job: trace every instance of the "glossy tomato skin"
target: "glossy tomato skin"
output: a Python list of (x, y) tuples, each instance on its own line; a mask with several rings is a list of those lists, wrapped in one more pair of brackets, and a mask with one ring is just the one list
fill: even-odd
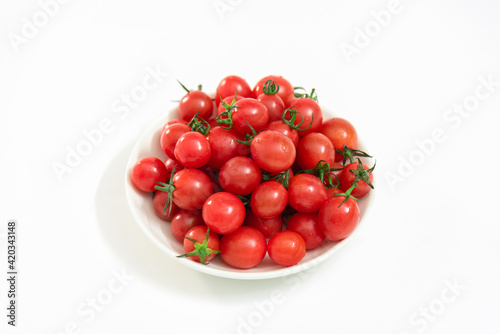
[(179, 123), (173, 123), (175, 124), (168, 125), (163, 131), (160, 137), (160, 145), (162, 149), (168, 157), (172, 159), (176, 159), (174, 152), (176, 144), (178, 140), (182, 135), (191, 131), (191, 128), (185, 124)]
[(174, 151), (175, 159), (185, 167), (188, 168), (199, 168), (208, 163), (211, 157), (211, 152), (210, 145), (206, 137), (198, 132), (192, 131), (184, 134), (177, 141)]
[[(185, 237), (190, 238), (195, 240), (201, 244), (205, 238), (208, 227), (204, 225), (198, 225), (193, 227), (186, 233)], [(218, 235), (212, 231), (210, 231), (209, 234), (207, 248), (214, 250), (219, 250), (220, 246), (220, 241)], [(188, 239), (184, 239), (183, 243), (185, 252), (188, 253), (195, 250), (194, 243)], [(190, 259), (197, 262), (201, 262), (199, 256), (191, 256)], [(218, 254), (213, 254), (205, 258), (205, 261), (209, 261), (214, 258)]]
[[(321, 128), (323, 120), (323, 114), (321, 109), (319, 105), (313, 100), (309, 98), (299, 98), (292, 101), (290, 108), (294, 108), (297, 112), (297, 115), (294, 124), (297, 125), (303, 120), (303, 121), (299, 128), (303, 130), (306, 129), (305, 131), (299, 131), (299, 136), (302, 137), (310, 133), (317, 132)], [(284, 119), (289, 120), (291, 119), (290, 114), (288, 111)], [(311, 125), (312, 126), (308, 129), (307, 128)]]
[(199, 225), (205, 225), (200, 211), (193, 211), (179, 210), (173, 217), (171, 220), (170, 226), (172, 234), (178, 241), (182, 243), (184, 242), (184, 238), (187, 232), (193, 227)]
[(203, 219), (205, 223), (210, 229), (216, 233), (223, 235), (229, 234), (237, 230), (243, 224), (245, 217), (245, 207), (239, 198), (232, 194), (227, 192), (219, 192), (210, 196), (204, 204), (202, 212)]
[(282, 231), (283, 227), (283, 216), (279, 215), (275, 217), (267, 219), (262, 219), (257, 216), (250, 210), (247, 214), (246, 218), (243, 225), (252, 227), (257, 229), (263, 234), (266, 239), (268, 239), (278, 232)]
[(327, 196), (328, 198), (331, 197), (335, 196), (335, 194), (342, 193), (344, 192), (340, 189), (338, 188), (328, 188), (327, 191)]
[(167, 182), (169, 175), (167, 169), (162, 161), (155, 157), (147, 157), (138, 161), (133, 167), (130, 175), (132, 183), (139, 189), (143, 191), (150, 192), (155, 191), (155, 186), (158, 185), (158, 182)]
[(297, 162), (301, 169), (310, 169), (315, 168), (318, 162), (322, 160), (326, 161), (332, 166), (335, 161), (335, 153), (334, 148), (330, 140), (325, 136), (320, 133), (311, 133), (305, 136), (299, 141), (299, 145), (297, 151)]
[(306, 245), (306, 249), (313, 249), (321, 245), (325, 238), (324, 234), (321, 231), (318, 224), (318, 215), (315, 213), (304, 213), (298, 212), (291, 216), (287, 223), (287, 229), (295, 232), (299, 234), (304, 240)]
[(281, 184), (275, 181), (267, 181), (260, 184), (252, 193), (250, 202), (251, 208), (253, 213), (260, 218), (268, 219), (280, 215), (286, 208), (288, 200), (288, 193), (285, 187)]
[(186, 168), (174, 174), (173, 181), (175, 188), (172, 194), (173, 196), (173, 202), (180, 208), (184, 210), (191, 211), (201, 210), (205, 202), (214, 192), (211, 180), (205, 173), (197, 169)]
[(265, 105), (268, 111), (269, 115), (269, 122), (277, 121), (282, 119), (282, 114), (285, 108), (282, 99), (277, 95), (260, 94), (256, 99), (260, 102)]
[[(351, 187), (354, 180), (356, 176), (349, 170), (357, 170), (359, 165), (358, 161), (345, 166), (341, 173), (339, 177), (340, 181), (340, 185), (341, 189), (345, 192)], [(363, 180), (359, 180), (357, 186), (352, 190), (351, 195), (358, 199), (362, 199), (362, 198), (366, 197), (371, 189), (369, 185)], [(373, 174), (369, 172), (369, 180), (371, 184), (373, 181)], [(369, 168), (367, 165), (363, 164), (362, 165), (365, 170), (368, 170)]]
[(256, 84), (253, 89), (253, 97), (257, 98), (261, 94), (263, 93), (262, 89), (266, 81), (271, 80), (275, 81), (279, 86), (279, 90), (276, 95), (280, 97), (284, 103), (285, 107), (288, 107), (294, 98), (294, 90), (292, 84), (287, 80), (281, 76), (269, 75), (259, 80)]
[(212, 116), (213, 112), (213, 104), (212, 100), (206, 93), (199, 90), (193, 90), (188, 93), (183, 97), (179, 103), (178, 108), (178, 113), (181, 119), (188, 122), (198, 113), (198, 117), (207, 120)]
[(296, 149), (297, 149), (299, 141), (299, 138), (298, 131), (290, 128), (287, 124), (284, 123), (280, 120), (276, 121), (273, 121), (269, 123), (268, 124), (264, 130), (270, 130), (278, 132), (286, 136), (290, 139), (291, 139)]
[(306, 245), (304, 239), (296, 232), (289, 230), (285, 230), (274, 235), (268, 242), (267, 250), (270, 257), (277, 264), (284, 266), (292, 266), (300, 262), (305, 255), (306, 249)]
[(334, 196), (328, 198), (322, 205), (318, 213), (318, 222), (320, 229), (326, 237), (328, 239), (334, 241), (339, 241), (349, 236), (354, 231), (360, 219), (360, 212), (356, 201), (351, 198), (347, 199), (347, 201), (341, 205), (345, 198), (344, 196)]
[(252, 132), (250, 126), (257, 132), (261, 131), (267, 124), (269, 120), (269, 114), (266, 107), (263, 104), (256, 100), (251, 98), (243, 98), (235, 103), (235, 108), (232, 113), (233, 129), (237, 132), (241, 134), (249, 133), (250, 135)]
[(226, 130), (220, 127), (218, 127), (210, 130), (209, 134), (207, 136), (211, 151), (211, 157), (208, 163), (208, 165), (217, 169), (221, 169), (225, 162), (234, 157), (239, 156), (247, 156), (249, 153), (249, 146), (239, 143), (236, 139), (243, 141), (245, 136), (232, 130)]
[(175, 166), (175, 172), (177, 172), (185, 168), (179, 162), (174, 159), (167, 157), (167, 158), (164, 162), (168, 172), (171, 173), (174, 169)]
[(227, 161), (220, 170), (219, 175), (219, 182), (222, 188), (226, 191), (239, 196), (245, 196), (251, 194), (254, 189), (260, 184), (262, 176), (259, 166), (251, 159), (247, 157), (234, 157)]
[(216, 106), (220, 106), (220, 99), (222, 98), (223, 100), (228, 97), (234, 97), (236, 90), (236, 95), (244, 98), (248, 97), (252, 97), (252, 91), (246, 80), (238, 76), (232, 75), (228, 76), (221, 80), (217, 87), (215, 97)]
[(171, 221), (176, 214), (181, 210), (173, 203), (172, 204), (170, 210), (168, 206), (165, 209), (165, 205), (168, 198), (168, 193), (163, 191), (156, 191), (153, 198), (153, 202), (154, 210), (156, 215), (163, 220), (167, 221)]
[(251, 155), (259, 167), (272, 174), (279, 173), (288, 169), (293, 165), (296, 155), (296, 150), (292, 141), (287, 136), (275, 131), (267, 130), (261, 132), (252, 139), (250, 147)]
[(298, 174), (291, 178), (289, 182), (288, 193), (288, 202), (291, 207), (300, 212), (307, 213), (313, 213), (318, 211), (320, 207), (327, 198), (327, 193), (324, 184), (316, 176), (309, 174)]
[[(324, 122), (320, 130), (321, 133), (328, 137), (334, 146), (335, 150), (343, 150), (345, 144), (348, 148), (357, 149), (358, 138), (356, 130), (352, 124), (348, 121), (342, 118), (334, 117)], [(337, 154), (335, 161), (341, 161), (343, 155)]]
[(230, 234), (222, 236), (220, 244), (221, 256), (224, 262), (235, 268), (244, 269), (248, 269), (256, 266), (264, 259), (266, 252), (266, 240), (260, 231), (252, 227), (247, 226), (243, 226)]

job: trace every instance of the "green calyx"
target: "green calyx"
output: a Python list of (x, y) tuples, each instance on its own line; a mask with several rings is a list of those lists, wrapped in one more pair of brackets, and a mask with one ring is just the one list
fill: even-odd
[(350, 148), (345, 145), (344, 144), (343, 150), (341, 150), (335, 149), (336, 153), (341, 154), (343, 157), (342, 164), (345, 166), (348, 158), (351, 164), (354, 162), (354, 157), (363, 157), (372, 158), (372, 156), (371, 156), (365, 152), (360, 150)]
[(302, 87), (294, 87), (294, 94), (295, 98), (309, 98), (315, 101), (316, 102), (318, 102), (318, 99), (317, 94), (314, 87), (309, 94), (306, 90), (306, 89)]
[[(297, 114), (301, 114), (294, 108), (296, 107), (292, 106), (284, 110), (282, 114), (282, 122), (286, 124), (292, 129), (302, 132), (307, 130), (311, 128), (312, 125), (314, 120), (314, 116), (311, 117), (311, 122), (307, 128), (301, 129), (300, 127), (302, 124), (304, 120), (303, 116), (302, 119), (299, 124), (295, 125), (295, 121), (297, 116)], [(290, 120), (286, 120), (286, 117), (287, 111), (290, 115)]]
[(289, 170), (287, 170), (283, 172), (275, 175), (272, 175), (268, 172), (263, 172), (262, 175), (262, 180), (265, 181), (273, 180), (281, 184), (287, 189), (288, 189), (290, 177), (289, 174)]
[(168, 215), (170, 215), (173, 201), (173, 191), (177, 188), (173, 184), (173, 179), (177, 165), (175, 165), (171, 173), (169, 183), (166, 183), (158, 182), (159, 185), (156, 185), (155, 188), (156, 190), (161, 191), (167, 192), (168, 194), (167, 200), (164, 207), (163, 212), (164, 213), (168, 206)]
[(200, 262), (205, 265), (209, 264), (206, 260), (206, 258), (212, 256), (210, 255), (221, 253), (221, 251), (219, 250), (215, 250), (208, 248), (208, 242), (210, 230), (211, 229), (207, 228), (207, 231), (204, 239), (202, 243), (200, 243), (194, 239), (186, 237), (184, 238), (186, 239), (194, 243), (193, 244), (194, 248), (196, 249), (188, 253), (177, 256), (179, 258), (195, 256), (199, 256)]
[(279, 86), (276, 82), (272, 80), (269, 80), (265, 82), (262, 89), (262, 92), (267, 95), (273, 95), (277, 94), (279, 90)]
[(199, 132), (205, 136), (208, 134), (210, 130), (210, 126), (208, 122), (203, 119), (197, 117), (199, 113), (200, 112), (197, 112), (187, 125), (194, 131), (195, 131)]
[(245, 133), (244, 138), (246, 139), (242, 141), (236, 138), (234, 139), (239, 143), (245, 145), (250, 146), (251, 144), (252, 139), (258, 134), (252, 126), (247, 122), (246, 122), (252, 132), (253, 133)]
[(233, 99), (230, 104), (227, 103), (223, 101), (222, 97), (219, 94), (220, 102), (225, 110), (225, 111), (220, 114), (217, 118), (216, 120), (219, 125), (224, 129), (228, 130), (232, 129), (233, 125), (232, 114), (234, 110), (242, 107), (235, 106), (237, 96), (237, 92), (235, 88), (235, 94)]

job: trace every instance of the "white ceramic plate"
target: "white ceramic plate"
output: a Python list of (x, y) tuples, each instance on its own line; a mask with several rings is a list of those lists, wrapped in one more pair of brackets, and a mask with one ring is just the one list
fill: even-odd
[[(373, 190), (366, 199), (358, 202), (361, 216), (360, 221), (355, 231), (347, 238), (339, 242), (335, 242), (326, 240), (320, 247), (307, 251), (305, 256), (299, 264), (291, 267), (284, 267), (273, 263), (267, 254), (263, 261), (256, 267), (246, 270), (236, 269), (226, 265), (218, 255), (207, 266), (185, 258), (177, 258), (178, 255), (185, 253), (183, 245), (174, 238), (170, 230), (170, 223), (162, 220), (156, 216), (152, 203), (152, 197), (150, 193), (143, 192), (134, 187), (130, 179), (130, 172), (133, 166), (138, 160), (150, 156), (155, 156), (164, 161), (167, 157), (160, 147), (159, 142), (161, 131), (165, 123), (169, 120), (178, 118), (176, 107), (164, 117), (154, 122), (144, 131), (131, 152), (127, 165), (125, 179), (125, 187), (128, 204), (137, 223), (151, 241), (173, 260), (181, 263), (195, 270), (217, 276), (236, 279), (246, 279), (250, 280), (274, 278), (289, 275), (309, 268), (325, 260), (331, 256), (351, 239), (359, 228), (366, 223), (366, 215), (373, 198)], [(333, 116), (333, 114), (322, 108), (325, 119)], [(359, 143), (360, 149), (365, 148)]]

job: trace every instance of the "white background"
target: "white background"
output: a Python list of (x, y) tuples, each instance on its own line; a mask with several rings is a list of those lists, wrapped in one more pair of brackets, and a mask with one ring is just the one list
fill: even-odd
[[(396, 12), (378, 32), (374, 14), (389, 7), (390, 1), (320, 1), (200, 0), (188, 1), (72, 0), (52, 8), (52, 17), (45, 15), (39, 1), (0, 1), (0, 171), (1, 268), (6, 268), (6, 223), (10, 218), (18, 221), (19, 244), (18, 327), (6, 326), (7, 284), (3, 278), (0, 285), (1, 332), (16, 333), (255, 333), (500, 333), (500, 284), (498, 197), (499, 180), (498, 131), (500, 107), (500, 6), (494, 0), (461, 1), (400, 0)], [(201, 82), (207, 91), (214, 91), (219, 80), (230, 74), (241, 75), (253, 86), (259, 78), (269, 74), (283, 75), (296, 85), (317, 89), (321, 104), (351, 121), (377, 161), (375, 202), (356, 238), (329, 260), (301, 276), (259, 281), (228, 280), (199, 273), (169, 259), (151, 244), (136, 225), (128, 209), (124, 193), (125, 162), (136, 140), (147, 125), (164, 114), (183, 93), (175, 78), (192, 88)], [(85, 140), (84, 132), (96, 129), (104, 118), (112, 121), (112, 128), (82, 161), (58, 178), (53, 166), (57, 162), (65, 165), (68, 152)], [(128, 114), (116, 114), (112, 104), (141, 84), (148, 67), (170, 73)], [(451, 108), (466, 102), (479, 102), (465, 118), (448, 112)], [(100, 311), (91, 315), (89, 301), (97, 297), (109, 297)], [(359, 45), (356, 53), (347, 58), (340, 47)], [(429, 145), (433, 132), (441, 130), (443, 141)], [(481, 88), (481, 77), (495, 82), (490, 91)], [(365, 47), (358, 31), (372, 28)], [(39, 25), (27, 35), (26, 21)], [(115, 279), (117, 273), (126, 274), (125, 285)], [(480, 100), (475, 97), (476, 89), (488, 96)], [(282, 294), (278, 302), (270, 305), (275, 294)], [(428, 143), (424, 153), (417, 143)]]

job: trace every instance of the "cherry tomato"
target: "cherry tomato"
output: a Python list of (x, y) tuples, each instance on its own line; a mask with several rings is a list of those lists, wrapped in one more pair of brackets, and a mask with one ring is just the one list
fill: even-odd
[(173, 201), (179, 208), (190, 211), (200, 210), (205, 202), (214, 192), (211, 180), (205, 173), (197, 169), (186, 168), (176, 173), (173, 178), (173, 184), (176, 188), (172, 193)]
[[(356, 176), (351, 170), (357, 170), (359, 166), (359, 162), (355, 162), (345, 166), (339, 176), (340, 184), (341, 189), (345, 192), (351, 187), (354, 180)], [(351, 192), (351, 195), (358, 199), (361, 199), (367, 196), (371, 188), (364, 180), (359, 180), (356, 186)], [(374, 182), (373, 181), (373, 174), (369, 172), (368, 177), (370, 183)], [(362, 165), (365, 170), (368, 170), (369, 168), (367, 165), (363, 164)]]
[(138, 161), (133, 167), (131, 171), (131, 180), (134, 185), (139, 189), (143, 191), (150, 192), (155, 191), (155, 186), (160, 182), (166, 182), (169, 174), (166, 167), (162, 161), (155, 157), (147, 157)]
[(330, 140), (325, 136), (320, 133), (310, 133), (304, 137), (299, 141), (299, 145), (297, 151), (297, 162), (301, 169), (310, 169), (315, 168), (319, 161), (323, 160), (332, 166), (334, 162), (335, 157), (335, 153), (334, 148)]
[(171, 221), (175, 215), (181, 210), (174, 204), (170, 207), (165, 205), (167, 201), (169, 194), (163, 191), (156, 191), (153, 198), (154, 211), (158, 217), (166, 221)]
[(164, 162), (168, 172), (171, 173), (174, 169), (175, 166), (175, 172), (177, 172), (180, 170), (184, 169), (184, 165), (183, 167), (179, 162), (174, 159), (167, 157), (168, 158)]
[(318, 211), (320, 207), (327, 198), (327, 193), (324, 184), (316, 176), (309, 174), (298, 174), (291, 178), (289, 182), (288, 193), (288, 202), (291, 207), (300, 212), (307, 213), (312, 213)]
[(184, 166), (188, 168), (199, 168), (207, 164), (211, 156), (210, 144), (205, 136), (198, 132), (193, 131), (183, 134), (177, 141), (174, 151), (175, 159)]
[[(219, 102), (217, 109), (217, 116), (219, 116), (226, 110), (221, 102), (220, 104)], [(229, 96), (225, 98), (223, 98), (223, 100), (225, 103), (230, 105), (232, 102), (234, 98), (234, 94), (231, 96)], [(236, 96), (236, 101), (238, 101), (242, 99), (244, 97), (238, 96)]]
[(251, 140), (250, 150), (253, 158), (259, 167), (271, 173), (279, 173), (288, 169), (293, 165), (296, 155), (296, 150), (292, 141), (287, 136), (275, 131), (267, 130), (261, 132)]
[[(328, 120), (324, 122), (320, 130), (321, 133), (328, 137), (334, 146), (335, 150), (343, 150), (345, 144), (348, 148), (356, 149), (358, 140), (357, 133), (353, 125), (348, 121), (342, 118), (335, 117)], [(342, 155), (337, 154), (335, 161), (342, 161)]]
[(335, 196), (335, 194), (344, 192), (341, 189), (337, 188), (327, 188), (327, 197), (331, 197)]
[(166, 127), (170, 126), (168, 125), (176, 124), (178, 123), (187, 125), (188, 123), (189, 122), (181, 119), (173, 119), (175, 120), (171, 120), (166, 123), (165, 124), (162, 131), (164, 131)]
[(268, 242), (267, 250), (270, 257), (277, 264), (285, 266), (291, 266), (300, 262), (305, 255), (306, 249), (306, 245), (304, 239), (296, 232), (290, 230), (286, 230), (278, 233), (271, 237)]
[(252, 227), (247, 226), (243, 226), (230, 234), (222, 236), (220, 243), (221, 257), (223, 261), (233, 267), (241, 269), (248, 269), (256, 266), (264, 259), (266, 252), (266, 240), (260, 231)]
[(360, 214), (358, 206), (355, 200), (349, 198), (342, 204), (345, 199), (345, 196), (336, 196), (330, 197), (322, 204), (318, 213), (318, 222), (320, 229), (329, 240), (338, 241), (348, 237), (354, 230), (359, 222)]
[(215, 97), (215, 101), (217, 106), (221, 105), (220, 104), (221, 97), (223, 100), (227, 97), (234, 97), (236, 90), (236, 95), (237, 95), (243, 98), (246, 97), (252, 97), (252, 91), (250, 87), (246, 81), (242, 77), (232, 75), (225, 78), (221, 80), (217, 87)]
[(265, 105), (254, 99), (250, 98), (243, 98), (235, 103), (235, 108), (232, 113), (233, 129), (237, 132), (243, 134), (248, 133), (252, 133), (250, 126), (257, 132), (261, 131), (267, 124), (269, 120), (269, 114)]
[[(209, 227), (202, 225), (198, 225), (193, 227), (186, 233), (184, 241), (184, 249), (187, 256), (191, 252), (195, 251), (195, 246), (194, 242), (185, 238), (189, 238), (194, 240), (200, 244), (202, 244), (206, 236), (207, 231)], [(209, 231), (208, 237), (208, 241), (204, 251), (208, 253), (207, 250), (211, 250), (215, 251), (219, 250), (220, 243), (219, 236), (215, 233), (213, 231)], [(199, 255), (189, 256), (191, 260), (203, 263), (209, 261), (215, 257), (218, 253), (214, 253), (207, 256), (201, 261)]]
[(191, 128), (185, 124), (178, 123), (174, 123), (166, 127), (163, 131), (160, 137), (160, 144), (162, 149), (169, 158), (174, 159), (176, 158), (174, 152), (176, 144), (178, 140), (182, 135), (191, 131)]
[(282, 114), (285, 108), (284, 103), (281, 98), (277, 95), (260, 94), (256, 99), (260, 102), (265, 105), (268, 111), (269, 115), (269, 122), (277, 121), (282, 119)]
[(285, 107), (288, 107), (294, 98), (294, 89), (291, 83), (287, 80), (281, 76), (269, 75), (259, 80), (256, 84), (253, 89), (253, 96), (256, 98), (263, 93), (262, 90), (265, 83), (269, 80), (275, 81), (279, 86), (279, 90), (277, 94), (282, 100), (284, 103)]
[(205, 223), (210, 229), (216, 233), (223, 235), (231, 233), (237, 230), (243, 224), (245, 217), (245, 208), (239, 197), (227, 192), (219, 192), (210, 196), (204, 204), (202, 212), (203, 219)]
[(306, 249), (313, 249), (319, 246), (324, 241), (325, 237), (321, 231), (318, 224), (318, 217), (316, 213), (303, 213), (299, 212), (290, 217), (287, 223), (287, 229), (298, 233), (304, 240), (306, 245)]
[(235, 195), (244, 196), (251, 194), (254, 189), (260, 184), (262, 175), (259, 166), (251, 159), (247, 157), (234, 157), (225, 163), (220, 170), (219, 177), (219, 181), (222, 189)]
[(253, 213), (260, 218), (264, 218), (266, 219), (278, 216), (283, 212), (286, 207), (288, 200), (288, 194), (286, 188), (281, 184), (275, 181), (267, 181), (260, 184), (252, 193), (250, 202), (251, 208)]
[[(299, 98), (292, 101), (290, 108), (294, 108), (297, 113), (296, 118), (294, 122), (295, 125), (301, 124), (299, 128), (305, 131), (299, 131), (299, 136), (302, 137), (310, 133), (317, 132), (321, 127), (323, 120), (323, 114), (321, 109), (319, 105), (313, 99), (307, 98)], [(290, 112), (287, 112), (285, 116), (286, 121), (291, 119)]]
[(180, 243), (184, 242), (184, 238), (188, 231), (193, 227), (199, 225), (205, 225), (203, 221), (202, 215), (200, 211), (193, 211), (179, 210), (179, 212), (172, 217), (170, 227), (173, 235)]
[(261, 232), (267, 240), (275, 234), (281, 231), (283, 227), (283, 216), (279, 215), (275, 217), (267, 219), (260, 218), (251, 211), (249, 211), (244, 222), (243, 226), (249, 226), (255, 228)]
[(213, 103), (211, 98), (205, 93), (199, 90), (194, 90), (189, 92), (183, 97), (179, 103), (178, 108), (178, 112), (180, 117), (184, 120), (189, 122), (195, 115), (198, 112), (198, 117), (207, 120), (212, 116), (213, 112)]
[(217, 126), (216, 128), (211, 129), (207, 136), (208, 141), (210, 145), (211, 157), (208, 163), (209, 166), (219, 169), (223, 166), (225, 162), (234, 157), (239, 156), (247, 156), (249, 152), (249, 146), (239, 143), (236, 139), (243, 141), (245, 136), (232, 130), (226, 130)]
[(298, 147), (299, 139), (298, 131), (290, 128), (288, 125), (279, 120), (280, 121), (275, 121), (268, 123), (268, 124), (264, 130), (270, 130), (278, 132), (285, 135), (286, 136), (290, 139), (291, 139), (296, 149)]

